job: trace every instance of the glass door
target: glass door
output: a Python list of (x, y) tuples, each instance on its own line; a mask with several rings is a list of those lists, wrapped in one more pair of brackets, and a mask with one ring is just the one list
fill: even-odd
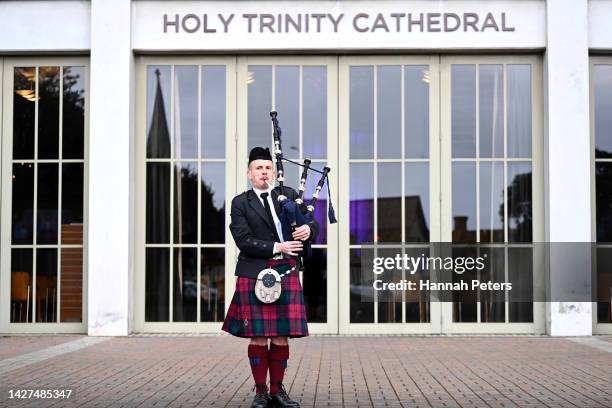
[(376, 243), (379, 249), (400, 255), (416, 251), (417, 255), (427, 251), (429, 242), (440, 241), (439, 172), (439, 81), (437, 56), (391, 57), (340, 57), (340, 107), (339, 150), (341, 198), (340, 207), (340, 323), (340, 333), (436, 333), (440, 332), (439, 303), (430, 301), (427, 293), (420, 291), (399, 291), (398, 296), (383, 298), (374, 290), (369, 275), (361, 272), (361, 258), (367, 244)]
[[(306, 157), (312, 160), (311, 166), (320, 169), (328, 164), (332, 169), (330, 176), (332, 197), (328, 197), (327, 190), (322, 190), (315, 207), (315, 216), (320, 226), (320, 232), (313, 246), (313, 256), (305, 263), (305, 272), (301, 277), (309, 324), (309, 330), (313, 333), (337, 333), (337, 270), (338, 260), (337, 237), (337, 224), (328, 224), (327, 213), (328, 201), (336, 199), (338, 190), (337, 129), (337, 57), (240, 57), (238, 64), (238, 138), (236, 183), (239, 191), (250, 188), (246, 176), (248, 151), (255, 146), (273, 147), (272, 130), (269, 111), (278, 110), (279, 124), (282, 130), (283, 156), (301, 164)], [(301, 167), (285, 163), (285, 185), (298, 189)], [(309, 202), (319, 177), (311, 171), (307, 181), (305, 196)]]
[(87, 166), (87, 58), (5, 58), (3, 63), (2, 136), (0, 214), (0, 332), (22, 333), (51, 332), (81, 333), (86, 331), (86, 300), (87, 276), (84, 262), (87, 222), (86, 206)]
[[(542, 277), (544, 270), (542, 247), (532, 243), (544, 241), (542, 146), (543, 138), (541, 84), (541, 65), (538, 57), (441, 57), (441, 163), (442, 241), (458, 244), (481, 244), (480, 255), (487, 257), (491, 266), (487, 276), (474, 272), (473, 276), (462, 275), (463, 279), (495, 280), (512, 283), (515, 288), (525, 285), (530, 287)], [(544, 333), (544, 308), (543, 302), (514, 302), (512, 292), (473, 291), (453, 294), (452, 302), (443, 303), (442, 330), (446, 333)]]

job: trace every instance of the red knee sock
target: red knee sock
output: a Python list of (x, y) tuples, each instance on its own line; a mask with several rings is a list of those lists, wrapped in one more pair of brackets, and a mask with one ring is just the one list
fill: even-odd
[(289, 357), (289, 346), (280, 346), (272, 343), (268, 354), (268, 360), (270, 375), (270, 394), (277, 394), (280, 390), (280, 386), (283, 380), (285, 370), (287, 367), (287, 361)]
[(255, 381), (256, 389), (256, 393), (267, 392), (266, 386), (268, 366), (268, 345), (261, 346), (252, 344), (248, 346), (248, 355), (253, 377)]

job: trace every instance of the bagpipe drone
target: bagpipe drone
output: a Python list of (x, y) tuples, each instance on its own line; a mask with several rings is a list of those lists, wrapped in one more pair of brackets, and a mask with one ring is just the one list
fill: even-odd
[[(328, 197), (328, 216), (330, 224), (337, 223), (331, 199), (328, 176), (331, 169), (326, 166), (321, 170), (311, 167), (311, 160), (306, 158), (302, 164), (290, 160), (283, 157), (281, 141), (282, 131), (279, 125), (277, 111), (270, 111), (273, 128), (274, 152), (276, 163), (276, 169), (280, 192), (278, 199), (281, 209), (281, 214), (279, 218), (283, 227), (283, 234), (286, 239), (291, 239), (292, 233), (297, 227), (308, 223), (314, 220), (315, 203), (317, 202), (320, 193), (327, 181)], [(303, 168), (298, 189), (298, 196), (295, 201), (289, 200), (285, 194), (283, 160)], [(306, 207), (307, 211), (303, 214), (300, 207), (305, 205), (305, 196), (306, 182), (309, 170), (313, 171), (321, 175), (311, 199)], [(305, 257), (309, 257), (312, 250), (310, 244), (305, 242), (301, 255)]]

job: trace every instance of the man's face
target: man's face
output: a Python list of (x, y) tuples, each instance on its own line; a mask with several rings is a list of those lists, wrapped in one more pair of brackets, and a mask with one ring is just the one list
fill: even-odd
[(269, 160), (253, 160), (249, 165), (247, 173), (247, 176), (253, 186), (254, 187), (259, 189), (264, 190), (268, 189), (268, 185), (273, 185), (275, 178), (275, 172), (273, 168), (273, 162)]

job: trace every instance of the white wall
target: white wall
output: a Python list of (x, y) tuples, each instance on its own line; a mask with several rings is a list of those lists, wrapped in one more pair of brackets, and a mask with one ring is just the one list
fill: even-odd
[(0, 52), (55, 52), (59, 51), (80, 52), (89, 50), (90, 44), (90, 1), (1, 1), (0, 6)]
[(589, 43), (589, 48), (595, 50), (612, 50), (612, 0), (589, 0), (588, 5), (588, 9), (589, 17), (588, 21)]

